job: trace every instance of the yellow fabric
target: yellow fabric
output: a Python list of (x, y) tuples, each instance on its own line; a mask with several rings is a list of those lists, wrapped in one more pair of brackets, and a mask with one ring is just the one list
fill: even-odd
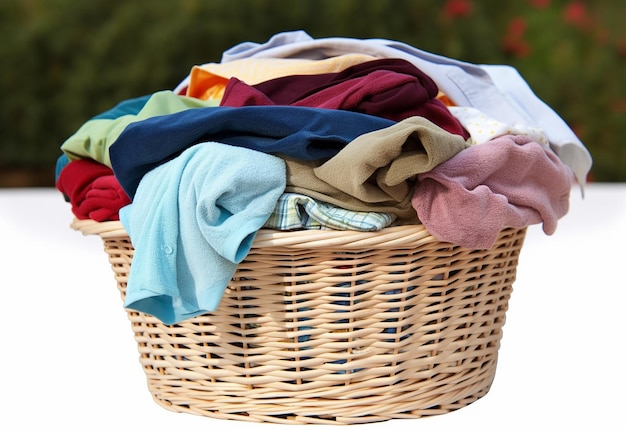
[(222, 98), (228, 80), (232, 77), (236, 77), (249, 85), (254, 85), (275, 78), (291, 75), (307, 75), (339, 72), (351, 66), (376, 59), (376, 57), (364, 54), (346, 54), (321, 60), (273, 58), (248, 58), (225, 63), (209, 63), (193, 67), (190, 73), (190, 81), (185, 95), (205, 100)]

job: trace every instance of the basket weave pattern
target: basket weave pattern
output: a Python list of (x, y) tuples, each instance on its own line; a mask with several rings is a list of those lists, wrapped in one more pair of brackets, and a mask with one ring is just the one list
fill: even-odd
[[(505, 229), (491, 250), (470, 250), (435, 240), (421, 225), (388, 228), (378, 232), (313, 231), (285, 232), (260, 230), (248, 256), (239, 266), (217, 311), (172, 326), (146, 314), (128, 311), (150, 390), (155, 400), (166, 409), (218, 418), (260, 422), (338, 424), (366, 423), (397, 418), (413, 418), (442, 414), (470, 404), (487, 393), (495, 375), (497, 356), (517, 265), (526, 230)], [(73, 227), (87, 234), (101, 235), (122, 296), (125, 290), (134, 250), (120, 222), (75, 221)]]

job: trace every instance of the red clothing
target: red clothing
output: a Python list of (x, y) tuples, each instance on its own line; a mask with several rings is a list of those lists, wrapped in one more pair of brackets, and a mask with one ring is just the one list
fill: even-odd
[(130, 203), (130, 199), (123, 190), (109, 167), (90, 159), (71, 160), (61, 171), (56, 182), (56, 186), (70, 202), (73, 214), (79, 219), (92, 219), (99, 222), (119, 220), (119, 209)]
[(401, 59), (381, 59), (358, 64), (337, 73), (306, 75), (292, 75), (274, 79), (252, 86), (236, 78), (230, 78), (220, 105), (236, 107), (244, 106), (287, 105), (333, 109), (349, 110), (397, 121), (413, 116), (424, 117), (449, 132), (469, 138), (469, 134), (438, 97), (438, 88), (432, 79), (409, 62)]

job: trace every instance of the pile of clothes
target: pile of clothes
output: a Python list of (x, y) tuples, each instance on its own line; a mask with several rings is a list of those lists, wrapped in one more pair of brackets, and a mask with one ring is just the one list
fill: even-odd
[(127, 285), (126, 307), (154, 315), (168, 325), (215, 310), (238, 264), (246, 257), (260, 228), (283, 230), (320, 229), (375, 231), (394, 225), (422, 224), (436, 239), (474, 249), (490, 249), (502, 228), (542, 224), (546, 235), (555, 232), (558, 220), (568, 212), (571, 187), (577, 182), (582, 190), (592, 162), (589, 152), (566, 124), (551, 108), (537, 98), (519, 74), (510, 66), (472, 64), (428, 53), (400, 42), (381, 39), (313, 38), (302, 31), (279, 33), (263, 44), (244, 42), (224, 52), (220, 62), (195, 65), (176, 88), (126, 100), (87, 121), (63, 143), (56, 168), (56, 184), (78, 218), (98, 221), (121, 220), (136, 250)]

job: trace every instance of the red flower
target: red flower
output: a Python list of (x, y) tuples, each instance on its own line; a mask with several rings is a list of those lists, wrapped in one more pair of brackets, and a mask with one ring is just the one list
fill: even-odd
[(507, 30), (507, 37), (520, 38), (525, 32), (527, 28), (527, 23), (525, 19), (521, 17), (515, 17), (509, 22)]
[(502, 48), (504, 52), (521, 58), (529, 55), (531, 50), (530, 44), (525, 40), (523, 38), (527, 28), (527, 23), (525, 19), (520, 17), (516, 17), (511, 20), (508, 25), (506, 34), (502, 40)]
[(507, 53), (515, 56), (521, 58), (527, 57), (531, 51), (531, 46), (527, 41), (521, 40), (508, 39), (504, 39), (502, 45), (503, 51)]
[(577, 27), (582, 28), (586, 27), (589, 23), (589, 17), (587, 9), (585, 3), (581, 0), (573, 0), (566, 5), (563, 11), (562, 15), (565, 22), (572, 25)]
[(447, 0), (445, 4), (443, 9), (444, 15), (450, 18), (464, 18), (470, 16), (472, 12), (472, 5), (471, 0)]

